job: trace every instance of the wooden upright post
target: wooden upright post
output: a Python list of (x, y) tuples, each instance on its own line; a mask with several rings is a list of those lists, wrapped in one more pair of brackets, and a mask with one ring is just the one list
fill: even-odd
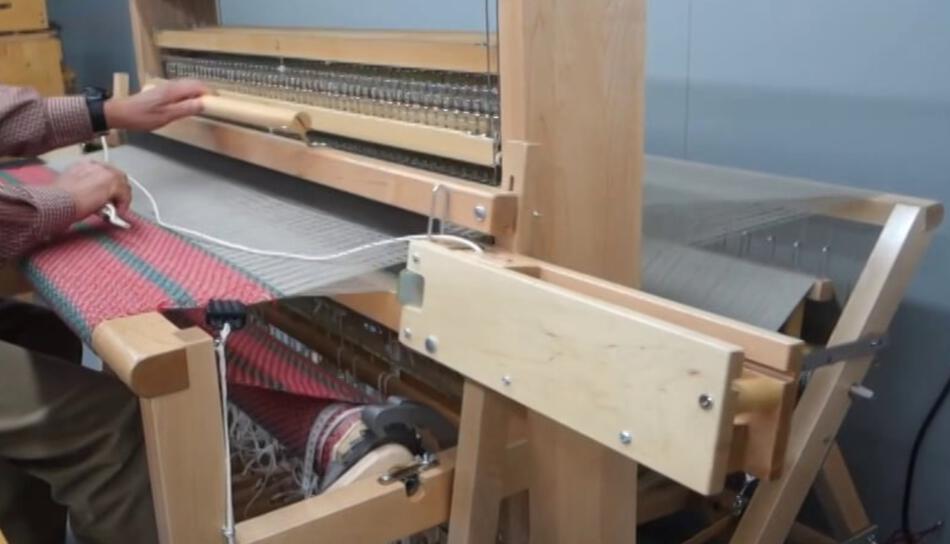
[[(517, 228), (504, 243), (520, 253), (633, 287), (639, 284), (639, 261), (643, 151), (644, 100), (645, 1), (637, 0), (618, 2), (610, 0), (501, 0), (499, 10), (499, 35), (502, 117), (503, 185), (520, 194)], [(636, 464), (538, 414), (528, 413), (528, 428), (531, 456), (529, 501), (531, 542), (541, 544), (578, 542), (627, 543), (635, 542), (637, 473)], [(587, 402), (579, 398), (564, 402)]]

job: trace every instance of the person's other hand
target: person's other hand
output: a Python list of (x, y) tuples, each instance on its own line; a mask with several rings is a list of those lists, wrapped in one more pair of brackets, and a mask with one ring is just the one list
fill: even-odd
[(54, 186), (69, 193), (73, 198), (76, 207), (77, 219), (82, 219), (97, 212), (108, 203), (113, 203), (121, 213), (128, 209), (131, 199), (131, 189), (126, 174), (108, 165), (90, 160), (85, 160), (74, 164), (65, 170), (54, 182)]
[(211, 92), (202, 82), (190, 80), (176, 80), (161, 84), (127, 98), (114, 98), (105, 102), (104, 109), (108, 128), (148, 131), (158, 129), (171, 122), (186, 117), (199, 114), (203, 111), (200, 97)]

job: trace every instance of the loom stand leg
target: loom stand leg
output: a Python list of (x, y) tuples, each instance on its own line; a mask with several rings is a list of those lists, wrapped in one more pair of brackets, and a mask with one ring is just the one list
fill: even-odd
[(449, 527), (449, 544), (474, 544), (495, 542), (497, 538), (501, 503), (504, 496), (505, 462), (508, 438), (509, 401), (471, 381), (465, 381), (460, 429), (452, 496), (452, 506)]
[(531, 544), (575, 544), (593, 542), (604, 544), (635, 544), (637, 522), (637, 463), (560, 425), (542, 415), (528, 411), (528, 432), (531, 472), (529, 477), (530, 539)]
[(214, 351), (211, 338), (198, 329), (189, 329), (158, 340), (181, 345), (186, 359), (189, 387), (182, 391), (152, 398), (142, 398), (140, 402), (151, 483), (160, 540), (163, 544), (188, 544), (198, 542), (221, 542), (224, 517), (224, 459), (222, 422)]
[[(864, 379), (873, 357), (867, 356), (821, 368), (814, 372), (794, 413), (783, 473), (778, 479), (760, 483), (732, 539), (735, 544), (747, 543), (778, 544), (784, 541), (792, 527), (806, 495), (814, 482), (844, 419), (851, 402), (850, 388)], [(926, 213), (922, 208), (900, 204), (895, 206), (843, 312), (829, 342), (833, 345), (856, 340), (867, 334), (886, 331), (916, 268), (932, 236), (932, 232), (926, 230)]]
[(871, 524), (839, 446), (835, 443), (831, 448), (818, 475), (814, 488), (817, 497), (837, 538), (846, 538), (868, 528)]

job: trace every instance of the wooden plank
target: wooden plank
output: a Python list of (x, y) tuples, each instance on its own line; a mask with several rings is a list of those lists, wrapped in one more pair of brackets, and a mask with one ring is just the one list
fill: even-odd
[[(59, 39), (49, 31), (33, 34), (20, 34), (0, 37), (0, 81), (5, 85), (31, 87), (44, 96), (61, 96), (65, 93), (62, 69), (62, 49)], [(0, 20), (4, 16), (0, 10)]]
[(461, 423), (457, 453), (457, 464), (452, 493), (452, 509), (449, 526), (449, 544), (477, 544), (497, 541), (501, 502), (504, 497), (505, 460), (508, 426), (509, 403), (506, 399), (468, 380), (464, 387)]
[(816, 480), (814, 488), (817, 497), (836, 536), (840, 538), (846, 538), (870, 527), (871, 523), (862, 503), (857, 489), (852, 479), (840, 447), (835, 442), (829, 451)]
[(585, 2), (554, 2), (550, 0), (504, 1), (499, 6), (501, 50), (502, 148), (504, 157), (525, 155), (523, 145), (529, 145), (524, 162), (504, 160), (503, 179), (519, 193), (519, 224), (512, 243), (515, 251), (629, 286), (638, 285), (643, 155), (645, 1), (590, 0)]
[(637, 465), (625, 456), (592, 442), (587, 438), (541, 415), (536, 411), (529, 411), (528, 416), (529, 440), (532, 462), (528, 468), (530, 475), (530, 544), (573, 544), (584, 542), (635, 544), (637, 520)]
[[(421, 488), (414, 496), (407, 497), (403, 485), (381, 485), (374, 479), (360, 480), (349, 486), (308, 499), (238, 524), (236, 528), (238, 544), (311, 544), (316, 535), (331, 535), (334, 542), (349, 543), (379, 543), (390, 542), (449, 521), (452, 484), (456, 463), (454, 450), (439, 453), (440, 465), (421, 474)], [(505, 461), (505, 486), (503, 494), (509, 496), (526, 488), (525, 470), (527, 448), (523, 441), (508, 445)]]
[[(580, 433), (623, 455), (657, 470), (704, 494), (718, 491), (723, 484), (732, 428), (732, 380), (737, 377), (743, 357), (738, 348), (630, 310), (587, 297), (531, 277), (500, 268), (475, 255), (424, 242), (412, 242), (409, 269), (424, 279), (423, 301), (403, 306), (402, 325), (411, 329), (411, 337), (402, 334), (402, 342), (491, 389)], [(704, 394), (715, 400), (707, 411), (701, 408), (698, 400)], [(584, 398), (584, 403), (563, 402), (571, 398)], [(629, 442), (620, 439), (623, 431), (631, 434)], [(438, 345), (425, 347), (430, 336)]]
[(672, 324), (678, 325), (741, 347), (748, 361), (796, 377), (805, 346), (801, 340), (759, 328), (742, 322), (698, 309), (568, 269), (508, 254), (498, 254), (498, 260), (501, 265), (515, 268), (555, 285), (645, 314)]
[[(760, 484), (732, 540), (737, 543), (753, 542), (780, 543), (785, 539), (843, 421), (850, 403), (849, 388), (862, 381), (874, 357), (867, 356), (821, 368), (814, 373), (795, 411), (784, 470), (780, 479)], [(926, 209), (898, 204), (894, 208), (876, 244), (829, 341), (830, 345), (852, 341), (870, 333), (882, 333), (886, 331), (913, 273), (932, 237)]]
[(318, 30), (295, 30), (291, 29), (222, 27), (187, 30), (163, 30), (156, 33), (156, 43), (162, 48), (328, 61), (467, 72), (496, 72), (497, 46), (486, 47), (486, 34), (474, 32), (434, 32)]
[(111, 327), (116, 334), (94, 334), (94, 346), (109, 367), (119, 372), (128, 367), (137, 354), (155, 351), (155, 346), (165, 346), (170, 352), (183, 354), (188, 374), (188, 389), (169, 395), (141, 400), (144, 438), (147, 450), (150, 478), (160, 541), (164, 544), (188, 544), (196, 542), (215, 542), (220, 540), (225, 508), (225, 472), (221, 409), (212, 339), (198, 328), (181, 331), (158, 314), (144, 314), (105, 323), (99, 327)]
[(360, 114), (262, 97), (224, 90), (217, 90), (218, 95), (236, 98), (246, 101), (292, 109), (309, 116), (309, 129), (382, 145), (485, 166), (493, 166), (495, 162), (495, 139), (456, 130)]
[[(516, 196), (508, 192), (487, 186), (327, 148), (312, 148), (290, 139), (207, 119), (191, 118), (175, 122), (156, 132), (163, 136), (238, 159), (406, 210), (425, 215), (430, 213), (434, 188), (441, 185), (448, 194), (450, 203), (446, 219), (459, 225), (488, 234), (500, 234), (510, 231), (514, 226), (516, 210)], [(476, 205), (485, 209), (484, 217), (475, 214)]]
[(45, 0), (1, 0), (0, 5), (0, 32), (18, 32), (47, 29), (48, 25), (47, 9)]

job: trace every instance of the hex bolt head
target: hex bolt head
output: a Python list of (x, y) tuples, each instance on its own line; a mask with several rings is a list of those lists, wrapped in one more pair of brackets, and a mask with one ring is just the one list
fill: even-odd
[(403, 330), (403, 334), (404, 338), (408, 340), (412, 338), (412, 332), (410, 328), (406, 326)]

